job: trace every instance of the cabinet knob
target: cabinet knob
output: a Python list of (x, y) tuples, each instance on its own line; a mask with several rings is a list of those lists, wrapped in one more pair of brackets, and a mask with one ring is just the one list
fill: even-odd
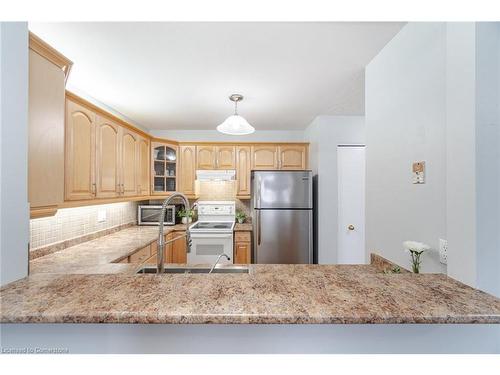
[(348, 227), (348, 230), (353, 231), (355, 229), (354, 225), (350, 224)]

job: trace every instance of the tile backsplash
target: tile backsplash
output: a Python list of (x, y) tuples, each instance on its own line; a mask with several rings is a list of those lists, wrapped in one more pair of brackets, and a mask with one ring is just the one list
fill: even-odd
[(131, 223), (137, 222), (137, 202), (122, 202), (122, 203), (59, 209), (55, 216), (30, 220), (30, 249), (34, 249), (56, 243), (87, 235), (93, 233)]

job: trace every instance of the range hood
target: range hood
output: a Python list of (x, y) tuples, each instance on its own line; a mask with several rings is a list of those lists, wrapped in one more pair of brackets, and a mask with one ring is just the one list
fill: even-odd
[(228, 181), (235, 180), (236, 170), (196, 170), (196, 181)]

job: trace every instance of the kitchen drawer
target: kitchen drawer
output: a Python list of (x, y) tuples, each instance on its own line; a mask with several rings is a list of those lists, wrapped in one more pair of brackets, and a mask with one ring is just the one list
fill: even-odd
[(247, 232), (249, 231), (245, 232), (235, 232), (235, 242), (250, 242), (251, 240), (251, 232)]
[(150, 247), (149, 245), (137, 251), (129, 256), (129, 259), (130, 263), (141, 263), (143, 262), (150, 257)]

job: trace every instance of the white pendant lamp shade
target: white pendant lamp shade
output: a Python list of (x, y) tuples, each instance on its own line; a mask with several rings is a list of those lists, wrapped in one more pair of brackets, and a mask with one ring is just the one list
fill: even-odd
[(232, 135), (245, 135), (253, 133), (255, 130), (244, 118), (238, 115), (231, 115), (221, 124), (217, 126), (217, 130), (222, 133)]
[(235, 114), (230, 116), (221, 124), (217, 126), (217, 130), (222, 133), (232, 135), (246, 135), (255, 132), (255, 130), (242, 116), (238, 115), (237, 110), (237, 102), (243, 100), (243, 96), (238, 94), (233, 94), (228, 98), (235, 103)]

